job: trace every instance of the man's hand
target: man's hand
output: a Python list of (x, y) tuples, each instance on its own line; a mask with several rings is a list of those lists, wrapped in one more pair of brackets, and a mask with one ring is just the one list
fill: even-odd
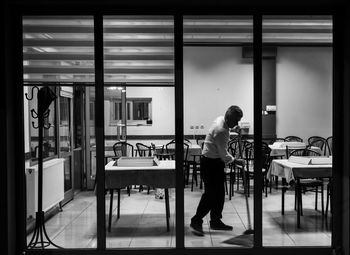
[(245, 160), (243, 159), (235, 159), (234, 162), (235, 164), (243, 166), (245, 165)]
[(240, 125), (238, 125), (234, 126), (231, 130), (231, 132), (236, 132), (234, 133), (240, 134), (241, 130), (239, 126)]

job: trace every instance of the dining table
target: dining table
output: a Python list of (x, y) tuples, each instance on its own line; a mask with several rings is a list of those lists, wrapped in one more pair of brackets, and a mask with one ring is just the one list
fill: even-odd
[(117, 160), (108, 162), (105, 167), (105, 188), (110, 191), (110, 201), (109, 214), (108, 231), (111, 232), (111, 226), (113, 202), (113, 191), (117, 190), (118, 194), (117, 219), (120, 217), (120, 189), (121, 189), (130, 185), (147, 185), (156, 188), (164, 188), (165, 192), (165, 202), (166, 216), (167, 232), (170, 229), (169, 224), (170, 213), (169, 200), (169, 193), (168, 188), (175, 188), (175, 160), (159, 160), (153, 157), (122, 157)]
[[(302, 162), (299, 158), (307, 158), (311, 159), (312, 157), (292, 157), (289, 159), (274, 159), (271, 163), (269, 169), (267, 173), (267, 178), (271, 180), (272, 176), (277, 176), (285, 179), (287, 183), (296, 182), (296, 187), (300, 187), (300, 179), (317, 178), (332, 178), (332, 157), (321, 157), (330, 159), (320, 164), (314, 164), (310, 162)], [(301, 209), (298, 202), (297, 205), (297, 225), (300, 229), (300, 221)], [(315, 158), (321, 158), (319, 157), (313, 157)], [(300, 190), (296, 193), (301, 192)]]
[[(271, 150), (270, 155), (270, 157), (275, 158), (286, 158), (286, 146), (287, 148), (287, 145), (289, 150), (298, 149), (303, 149), (307, 147), (307, 146), (305, 143), (301, 142), (276, 142), (273, 144), (268, 145)], [(317, 152), (321, 155), (322, 155), (322, 152), (320, 148), (315, 146), (312, 146), (309, 148)]]

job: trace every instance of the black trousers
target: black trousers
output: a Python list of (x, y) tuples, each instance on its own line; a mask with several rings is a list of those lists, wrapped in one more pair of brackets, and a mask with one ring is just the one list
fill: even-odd
[(225, 175), (224, 170), (225, 165), (223, 161), (219, 158), (215, 159), (208, 158), (206, 157), (202, 157), (201, 166), (201, 170), (203, 175), (204, 187), (204, 192), (198, 205), (196, 213), (192, 220), (199, 223), (203, 222), (202, 218), (210, 212), (210, 217), (212, 221), (220, 220), (222, 217), (222, 211), (224, 206), (225, 196), (224, 179)]

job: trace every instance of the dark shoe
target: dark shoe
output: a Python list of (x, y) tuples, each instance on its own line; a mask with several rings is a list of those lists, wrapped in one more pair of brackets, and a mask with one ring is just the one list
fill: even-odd
[(234, 228), (233, 227), (225, 224), (220, 220), (218, 221), (210, 221), (210, 228), (214, 230), (221, 230), (230, 231)]
[(193, 233), (198, 236), (204, 236), (204, 232), (202, 226), (202, 224), (192, 221), (191, 222), (190, 226), (191, 228)]

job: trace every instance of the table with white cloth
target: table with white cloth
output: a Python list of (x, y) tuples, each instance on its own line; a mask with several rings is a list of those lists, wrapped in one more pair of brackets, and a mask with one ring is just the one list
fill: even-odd
[[(282, 158), (286, 158), (286, 146), (288, 146), (289, 150), (298, 149), (302, 149), (306, 148), (306, 144), (302, 142), (275, 142), (274, 144), (270, 145), (268, 145), (271, 150), (270, 155), (273, 158), (278, 158), (276, 157)], [(320, 148), (315, 146), (313, 146), (309, 148), (321, 154), (322, 156), (322, 152)]]
[[(139, 162), (129, 166), (118, 166), (116, 161), (110, 161), (105, 167), (105, 187), (110, 190), (110, 203), (108, 232), (111, 228), (111, 224), (113, 200), (113, 191), (115, 188), (118, 192), (118, 199), (117, 218), (120, 218), (120, 189), (132, 185), (146, 185), (158, 188), (165, 188), (165, 201), (166, 217), (167, 229), (169, 232), (169, 219), (170, 215), (169, 204), (169, 197), (168, 188), (175, 188), (175, 160), (167, 160), (165, 161), (158, 161), (153, 165), (142, 166)], [(143, 158), (134, 158), (133, 160), (141, 160)]]
[[(332, 164), (322, 164), (318, 165), (314, 164), (303, 164), (289, 161), (288, 159), (277, 159), (271, 161), (270, 167), (267, 174), (267, 178), (271, 178), (272, 176), (276, 176), (280, 177), (285, 178), (288, 183), (292, 181), (296, 181), (296, 187), (300, 187), (300, 179), (313, 178), (330, 178), (332, 175)], [(300, 226), (300, 215), (299, 202), (298, 204), (297, 217), (297, 222), (299, 228)]]

